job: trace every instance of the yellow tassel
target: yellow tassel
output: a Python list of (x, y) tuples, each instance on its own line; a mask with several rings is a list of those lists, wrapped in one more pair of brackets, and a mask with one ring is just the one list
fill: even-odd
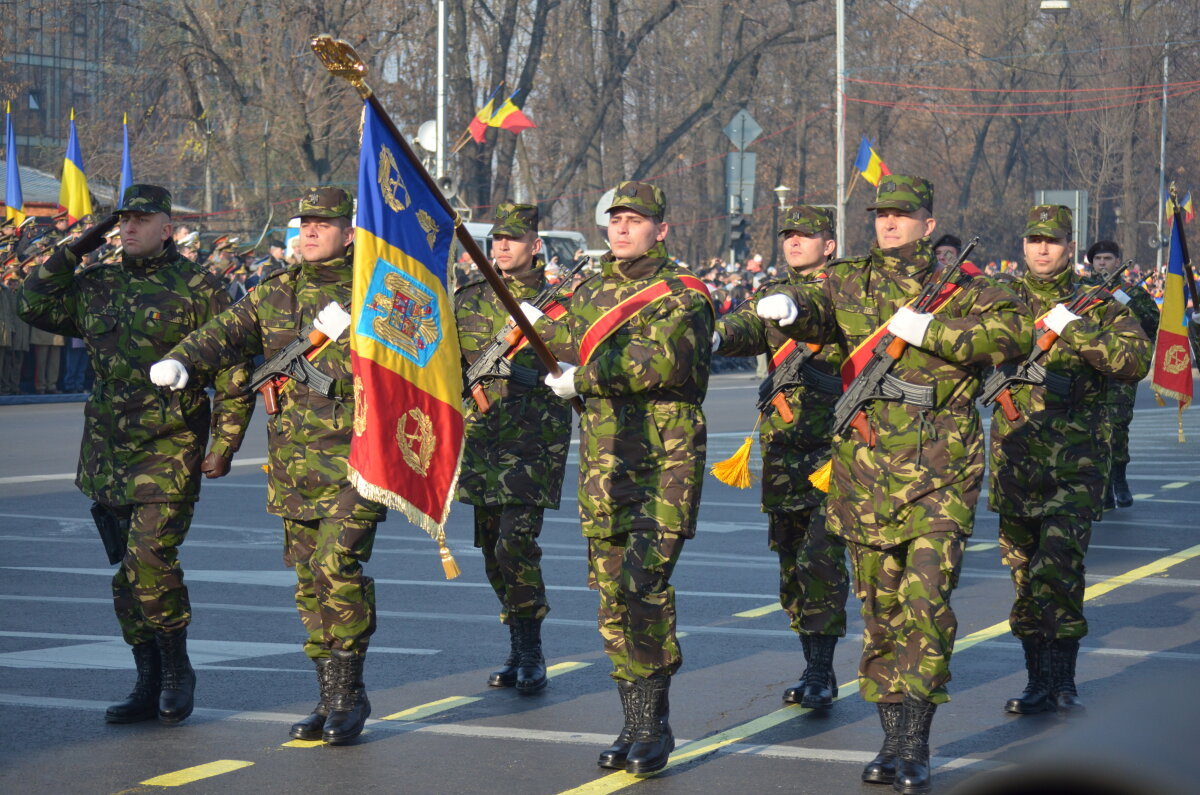
[(717, 479), (726, 484), (741, 489), (748, 488), (751, 484), (751, 474), (749, 468), (749, 459), (753, 441), (752, 436), (748, 436), (732, 457), (724, 461), (714, 463), (711, 468), (711, 472)]
[(823, 492), (828, 493), (830, 487), (831, 467), (831, 459), (809, 475), (809, 481), (814, 487)]
[(459, 576), (461, 572), (449, 549), (446, 545), (444, 539), (439, 539), (439, 552), (446, 579), (453, 579)]

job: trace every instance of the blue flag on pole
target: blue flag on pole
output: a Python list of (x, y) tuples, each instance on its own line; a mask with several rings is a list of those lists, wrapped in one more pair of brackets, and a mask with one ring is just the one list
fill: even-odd
[(25, 219), (22, 190), (17, 159), (16, 146), (11, 117), (11, 106), (9, 102), (6, 106), (6, 137), (7, 141), (6, 158), (6, 165), (7, 177), (5, 199), (6, 208), (5, 212), (6, 218), (12, 220), (19, 226)]

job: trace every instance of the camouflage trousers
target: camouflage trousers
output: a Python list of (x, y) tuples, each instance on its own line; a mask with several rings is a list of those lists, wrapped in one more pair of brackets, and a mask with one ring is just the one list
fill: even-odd
[(999, 537), (1003, 563), (1010, 567), (1016, 595), (1010, 615), (1010, 626), (1015, 637), (1045, 639), (1064, 638), (1079, 639), (1088, 634), (1088, 626), (1083, 614), (1083, 601), (1085, 589), (1085, 556), (1091, 536), (1091, 521), (1063, 514), (1037, 517), (1000, 516)]
[(194, 511), (194, 503), (187, 502), (145, 503), (111, 507), (119, 517), (130, 521), (129, 538), (124, 558), (112, 581), (114, 608), (125, 641), (132, 646), (152, 641), (156, 631), (176, 631), (190, 624), (190, 603), (177, 553), (187, 534)]
[(502, 506), (474, 506), (475, 533), (474, 544), (483, 551), (486, 575), (501, 604), (500, 616), (502, 623), (509, 624), (511, 619), (523, 618), (542, 619), (549, 611), (540, 564), (542, 552), (537, 540), (542, 527), (544, 508), (524, 505), (506, 505)]
[(846, 631), (846, 604), (849, 588), (849, 578), (846, 562), (846, 544), (842, 539), (827, 533), (824, 510), (820, 506), (789, 512), (772, 512), (768, 514), (769, 548), (777, 553), (780, 563), (780, 603), (789, 617), (791, 629), (798, 634), (844, 636)]
[(906, 693), (924, 701), (943, 703), (950, 699), (945, 685), (951, 680), (949, 665), (957, 629), (957, 620), (950, 604), (951, 593), (956, 586), (961, 568), (965, 537), (952, 533), (935, 533), (916, 538), (885, 550), (849, 542), (856, 592), (862, 602), (862, 615), (865, 623), (863, 652), (859, 668), (860, 692), (866, 701), (899, 703)]
[(685, 540), (682, 536), (654, 531), (633, 531), (604, 538), (589, 538), (589, 587), (599, 591), (598, 627), (604, 643), (604, 650), (612, 662), (614, 679), (631, 681), (661, 673), (672, 675), (681, 666), (682, 658), (676, 634), (675, 592), (669, 581)]
[(285, 518), (285, 564), (295, 569), (297, 577), (295, 602), (307, 634), (304, 651), (312, 659), (328, 657), (332, 648), (364, 652), (376, 627), (375, 597), (373, 579), (364, 575), (361, 564), (370, 559), (377, 522), (355, 518), (299, 520)]
[(1109, 425), (1110, 443), (1110, 464), (1128, 464), (1130, 460), (1129, 447), (1129, 430), (1134, 414), (1134, 403), (1136, 396), (1137, 383), (1109, 382), (1109, 391), (1106, 404), (1106, 412)]

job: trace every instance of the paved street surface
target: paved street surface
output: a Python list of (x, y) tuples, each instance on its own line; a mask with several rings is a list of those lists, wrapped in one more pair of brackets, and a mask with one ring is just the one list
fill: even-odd
[[(882, 739), (875, 711), (855, 693), (854, 678), (862, 626), (852, 594), (850, 633), (835, 655), (842, 697), (827, 717), (781, 704), (780, 695), (803, 668), (799, 645), (776, 603), (777, 570), (754, 489), (741, 491), (707, 480), (698, 537), (686, 545), (674, 577), (685, 665), (673, 682), (671, 721), (679, 741), (669, 769), (645, 781), (596, 768), (594, 759), (620, 728), (619, 704), (595, 626), (596, 594), (585, 587), (585, 560), (571, 474), (561, 510), (548, 514), (542, 542), (551, 607), (543, 635), (553, 680), (532, 698), (486, 687), (487, 674), (505, 657), (508, 639), (472, 540), (470, 508), (455, 506), (447, 532), (463, 576), (445, 581), (433, 541), (396, 514), (381, 526), (367, 571), (375, 580), (380, 618), (365, 669), (374, 716), (358, 745), (339, 748), (287, 741), (288, 726), (315, 702), (315, 676), (300, 648), (301, 628), (292, 603), (293, 573), (282, 565), (280, 521), (265, 513), (265, 422), (260, 411), (229, 478), (206, 483), (182, 557), (193, 606), (190, 649), (198, 677), (196, 714), (180, 726), (104, 724), (103, 708), (126, 695), (133, 681), (132, 660), (111, 610), (108, 567), (84, 500), (72, 484), (82, 421), (82, 403), (0, 406), (0, 539), (0, 792), (148, 792), (174, 786), (188, 792), (608, 793), (881, 793), (891, 789), (859, 783), (859, 773)], [(961, 623), (950, 703), (938, 711), (933, 730), (936, 792), (973, 791), (981, 775), (1017, 775), (1049, 757), (1059, 769), (1142, 776), (1195, 768), (1184, 747), (1193, 744), (1200, 656), (1200, 410), (1186, 411), (1188, 443), (1178, 444), (1175, 408), (1158, 409), (1144, 386), (1134, 424), (1130, 480), (1138, 502), (1097, 524), (1088, 560), (1090, 634), (1079, 659), (1079, 683), (1089, 716), (1069, 724), (1054, 716), (1010, 717), (1001, 707), (1025, 685), (1020, 645), (1006, 631), (1011, 587), (996, 546), (997, 520), (981, 508), (954, 602)], [(709, 462), (727, 458), (753, 426), (754, 377), (733, 373), (714, 378), (706, 408), (710, 423)], [(1143, 792), (1170, 792), (1169, 784), (1153, 781)]]

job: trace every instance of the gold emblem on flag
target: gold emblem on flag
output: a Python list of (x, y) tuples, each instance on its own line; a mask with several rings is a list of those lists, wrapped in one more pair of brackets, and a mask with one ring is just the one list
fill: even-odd
[(1179, 374), (1189, 367), (1189, 358), (1186, 350), (1184, 346), (1179, 343), (1168, 348), (1164, 354), (1163, 359), (1163, 367), (1167, 373), (1174, 375)]
[(427, 476), (429, 467), (437, 441), (432, 422), (428, 415), (415, 406), (398, 419), (396, 434), (397, 443), (405, 461), (415, 472), (423, 477)]
[(438, 338), (439, 330), (437, 321), (433, 314), (433, 297), (412, 288), (397, 273), (389, 273), (385, 276), (384, 285), (392, 294), (377, 293), (374, 297), (371, 307), (385, 313), (373, 319), (372, 327), (379, 337), (416, 358), (433, 341)]
[(439, 229), (438, 225), (430, 215), (423, 209), (417, 211), (418, 222), (427, 235), (427, 242), (432, 250), (434, 246)]
[(380, 150), (377, 180), (381, 195), (387, 206), (395, 212), (399, 212), (403, 210), (412, 202), (401, 175), (394, 154), (387, 146), (383, 145)]
[(362, 436), (367, 429), (367, 402), (365, 396), (365, 389), (360, 377), (356, 375), (354, 378), (354, 399), (355, 403), (353, 421), (353, 431), (356, 436)]

